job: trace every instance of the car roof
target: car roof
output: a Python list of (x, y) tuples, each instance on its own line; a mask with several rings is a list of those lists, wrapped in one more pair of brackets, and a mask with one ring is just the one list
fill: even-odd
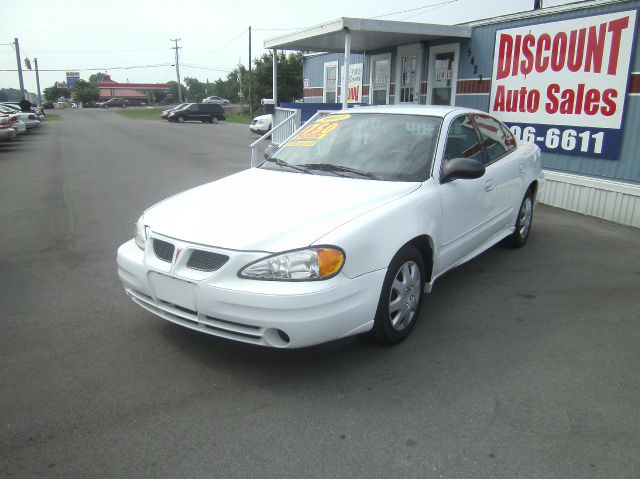
[(379, 106), (358, 106), (345, 110), (341, 110), (331, 113), (343, 113), (347, 112), (351, 114), (374, 113), (417, 115), (441, 117), (443, 118), (451, 113), (477, 113), (488, 114), (482, 111), (468, 108), (453, 106), (427, 105), (381, 105)]

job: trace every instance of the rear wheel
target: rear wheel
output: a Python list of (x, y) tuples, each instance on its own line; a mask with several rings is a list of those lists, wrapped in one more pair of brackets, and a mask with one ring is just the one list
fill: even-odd
[(533, 192), (529, 188), (521, 204), (516, 221), (514, 233), (503, 240), (503, 245), (512, 248), (519, 248), (525, 245), (528, 239), (532, 224), (533, 216)]
[(422, 302), (425, 273), (423, 259), (418, 249), (411, 245), (407, 245), (398, 252), (389, 265), (383, 284), (373, 328), (370, 333), (371, 337), (378, 342), (388, 345), (392, 345), (400, 342), (408, 336), (413, 328), (419, 314)]

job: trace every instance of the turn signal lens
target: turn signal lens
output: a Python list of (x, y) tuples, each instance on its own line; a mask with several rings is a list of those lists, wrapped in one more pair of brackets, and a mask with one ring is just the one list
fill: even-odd
[(340, 270), (344, 261), (344, 255), (341, 251), (334, 249), (324, 248), (317, 251), (317, 256), (319, 267), (319, 275), (321, 278), (331, 276)]

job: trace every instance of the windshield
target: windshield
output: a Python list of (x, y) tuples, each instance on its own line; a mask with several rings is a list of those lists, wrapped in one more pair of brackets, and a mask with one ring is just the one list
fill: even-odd
[(368, 113), (348, 114), (340, 113), (326, 116), (306, 126), (285, 144), (267, 161), (259, 167), (270, 169), (284, 169), (306, 173), (375, 179), (387, 181), (425, 181), (429, 175), (441, 122), (441, 118), (418, 115)]

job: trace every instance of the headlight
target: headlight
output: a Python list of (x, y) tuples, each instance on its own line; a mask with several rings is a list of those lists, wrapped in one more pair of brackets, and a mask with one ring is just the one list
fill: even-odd
[(142, 215), (134, 225), (134, 238), (136, 243), (141, 249), (145, 250), (146, 240), (146, 228), (144, 224), (144, 216)]
[(322, 246), (286, 252), (262, 259), (250, 264), (240, 271), (239, 276), (248, 279), (287, 281), (307, 281), (328, 279), (336, 275), (342, 268), (345, 258), (344, 252), (340, 248)]

